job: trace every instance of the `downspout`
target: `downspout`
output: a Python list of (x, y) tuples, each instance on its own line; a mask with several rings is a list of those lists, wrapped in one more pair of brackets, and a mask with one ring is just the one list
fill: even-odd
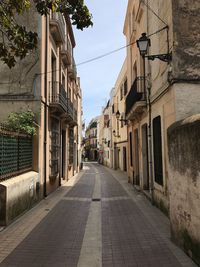
[[(62, 134), (62, 119), (59, 120), (60, 126), (60, 153), (59, 168), (59, 186), (61, 186), (61, 175), (63, 167), (62, 165), (63, 161), (62, 156), (63, 156), (62, 149), (63, 151)], [(61, 90), (62, 78), (61, 63), (61, 43), (59, 46), (59, 94), (61, 94)]]
[[(151, 202), (153, 206), (154, 204), (154, 185), (153, 174), (152, 157), (152, 122), (151, 124), (152, 118), (152, 112), (151, 95), (151, 83), (148, 83), (147, 88), (148, 92), (148, 96), (147, 103), (149, 110), (148, 130), (148, 138), (149, 154), (149, 158), (148, 156), (149, 162), (148, 162), (150, 181), (150, 188)], [(148, 17), (149, 11), (147, 7), (147, 34), (149, 34), (149, 26), (148, 21), (149, 15)], [(150, 70), (151, 66), (148, 60), (148, 70)], [(148, 75), (150, 79), (150, 71)], [(148, 0), (147, 0), (147, 4), (148, 4)]]
[(46, 15), (46, 19), (45, 32), (45, 67), (44, 84), (44, 96), (45, 100), (44, 105), (44, 180), (43, 193), (45, 198), (47, 195), (46, 184), (47, 166), (47, 155), (46, 157), (47, 151), (47, 89), (48, 85), (47, 82), (47, 77), (48, 59), (48, 15)]

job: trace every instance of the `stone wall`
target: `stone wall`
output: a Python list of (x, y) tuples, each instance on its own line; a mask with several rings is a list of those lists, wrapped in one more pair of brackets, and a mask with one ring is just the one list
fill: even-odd
[(20, 25), (26, 25), (26, 29), (38, 33), (38, 48), (30, 52), (23, 60), (19, 60), (14, 67), (10, 69), (4, 64), (0, 61), (0, 99), (2, 99), (3, 95), (30, 95), (38, 98), (40, 95), (40, 89), (39, 91), (41, 80), (41, 74), (40, 76), (41, 70), (40, 54), (41, 36), (41, 16), (36, 12), (35, 8), (31, 8), (28, 12), (26, 12), (21, 16), (17, 17), (16, 19)]
[(173, 32), (173, 77), (176, 81), (176, 79), (191, 80), (195, 80), (200, 79), (200, 45), (200, 36), (199, 32), (200, 16), (199, 17), (200, 9), (200, 1), (194, 0), (173, 0), (172, 3)]
[(40, 198), (39, 173), (31, 171), (24, 174), (11, 178), (10, 179), (0, 183), (0, 225), (8, 225), (20, 215), (24, 212), (32, 207)]
[(198, 114), (173, 124), (168, 130), (169, 163), (170, 199), (170, 208), (171, 230), (173, 240), (185, 250), (187, 254), (191, 256), (200, 265), (200, 186), (200, 166), (199, 162), (200, 156), (200, 114)]

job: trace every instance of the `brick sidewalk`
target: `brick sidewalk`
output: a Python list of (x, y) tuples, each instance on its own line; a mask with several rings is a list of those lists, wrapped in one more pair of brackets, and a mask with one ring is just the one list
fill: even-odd
[(167, 266), (177, 267), (182, 266), (196, 266), (185, 254), (170, 241), (169, 230), (169, 221), (159, 210), (152, 206), (148, 200), (140, 193), (136, 192), (132, 186), (127, 183), (127, 178), (125, 174), (121, 172), (112, 170), (94, 163), (86, 163), (82, 173), (65, 184), (54, 193), (40, 203), (34, 208), (6, 229), (0, 233), (0, 267), (36, 267), (41, 266), (45, 267), (50, 266), (80, 267), (111, 266), (136, 266), (141, 267), (150, 266), (154, 267)]

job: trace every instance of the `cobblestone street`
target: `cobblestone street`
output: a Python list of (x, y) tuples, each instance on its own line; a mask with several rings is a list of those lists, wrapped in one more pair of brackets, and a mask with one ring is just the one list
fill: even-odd
[(55, 192), (42, 201), (30, 211), (20, 218), (7, 228), (0, 232), (0, 267), (37, 267), (41, 266), (70, 267), (78, 266), (85, 267), (106, 266), (142, 266), (163, 267), (196, 266), (183, 252), (170, 241), (170, 231), (168, 219), (146, 199), (144, 195), (134, 189), (132, 185), (127, 183), (127, 178), (125, 174), (119, 171), (115, 171), (94, 163), (85, 163), (83, 171), (78, 175), (64, 184)]

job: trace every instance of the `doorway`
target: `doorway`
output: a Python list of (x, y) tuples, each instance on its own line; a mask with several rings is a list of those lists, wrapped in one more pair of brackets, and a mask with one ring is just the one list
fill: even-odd
[(161, 123), (161, 117), (159, 116), (153, 119), (153, 142), (154, 160), (154, 172), (155, 182), (163, 186), (163, 171), (162, 152), (162, 142)]
[(126, 173), (127, 169), (127, 156), (126, 153), (127, 155), (126, 151), (126, 147), (123, 147), (123, 171), (125, 171)]

